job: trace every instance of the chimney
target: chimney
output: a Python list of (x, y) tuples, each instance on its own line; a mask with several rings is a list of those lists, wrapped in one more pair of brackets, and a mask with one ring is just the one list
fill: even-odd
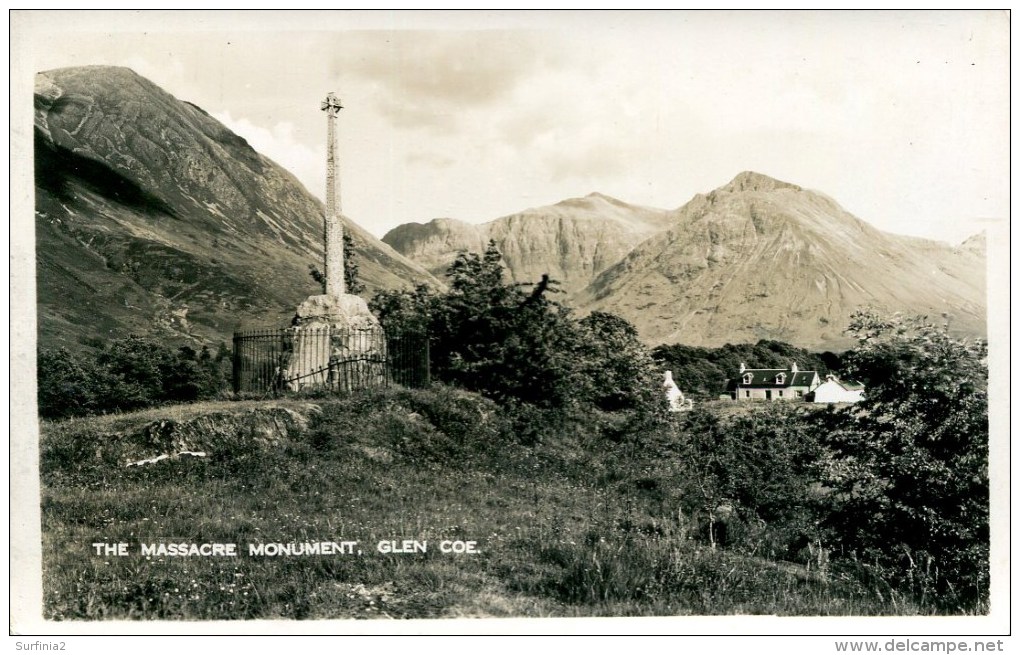
[(739, 371), (742, 375), (746, 370), (746, 367), (744, 362), (741, 362)]
[(796, 362), (792, 362), (790, 372), (796, 374), (799, 370)]

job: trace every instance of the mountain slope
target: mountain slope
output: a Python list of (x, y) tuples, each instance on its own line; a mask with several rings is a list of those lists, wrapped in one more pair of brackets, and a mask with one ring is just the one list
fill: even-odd
[(412, 223), (398, 226), (384, 236), (383, 241), (436, 275), (442, 275), (460, 251), (482, 252), (489, 240), (494, 240), (503, 255), (512, 282), (535, 282), (545, 273), (561, 283), (561, 288), (568, 293), (580, 291), (598, 274), (621, 259), (634, 245), (668, 226), (669, 215), (666, 211), (631, 205), (601, 194), (594, 193), (582, 198), (568, 199), (554, 205), (530, 209), (480, 225), (473, 225), (451, 219), (437, 219), (425, 224)]
[[(320, 290), (309, 274), (309, 265), (321, 267), (323, 206), (291, 175), (199, 108), (177, 99), (127, 68), (97, 66), (54, 70), (37, 74), (35, 93), (36, 236), (39, 333), (41, 346), (76, 346), (85, 340), (154, 332), (203, 343), (227, 340), (237, 325), (286, 326), (298, 302)], [(345, 227), (352, 234), (361, 278), (370, 290), (407, 286), (418, 280), (437, 283), (433, 277), (346, 218)]]
[(769, 338), (814, 348), (839, 348), (850, 344), (843, 331), (853, 310), (868, 306), (883, 312), (921, 313), (937, 318), (945, 313), (953, 330), (963, 334), (984, 335), (986, 315), (984, 255), (982, 245), (969, 242), (957, 249), (938, 242), (883, 233), (846, 212), (827, 196), (747, 171), (708, 195), (698, 195), (672, 215), (674, 226), (642, 243), (578, 294), (575, 303), (586, 311), (599, 310), (616, 313), (635, 323), (644, 339), (651, 343), (677, 343), (711, 346)]

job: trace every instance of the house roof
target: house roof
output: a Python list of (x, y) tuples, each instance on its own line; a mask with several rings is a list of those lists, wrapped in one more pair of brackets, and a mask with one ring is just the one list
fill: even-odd
[(831, 383), (838, 386), (847, 391), (863, 391), (865, 387), (862, 383), (851, 380), (841, 380), (830, 374), (822, 384), (823, 385)]
[[(729, 382), (731, 388), (738, 386), (743, 387), (782, 388), (797, 386), (810, 387), (816, 376), (816, 371), (799, 371), (794, 373), (787, 369), (746, 369), (743, 373), (739, 374)], [(781, 374), (785, 376), (784, 384), (776, 383), (776, 377)], [(744, 382), (745, 376), (751, 374), (751, 380), (749, 384)]]

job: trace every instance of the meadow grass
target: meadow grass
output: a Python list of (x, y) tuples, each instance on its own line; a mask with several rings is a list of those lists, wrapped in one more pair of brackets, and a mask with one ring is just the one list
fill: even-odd
[[(71, 444), (105, 439), (110, 430), (129, 430), (169, 415), (157, 411), (43, 425), (42, 507), (44, 612), (49, 619), (173, 619), (178, 620), (700, 615), (719, 614), (838, 615), (918, 613), (919, 607), (863, 585), (851, 576), (821, 575), (798, 566), (710, 548), (683, 527), (666, 501), (650, 499), (648, 461), (628, 460), (626, 447), (605, 439), (590, 416), (555, 422), (554, 427), (532, 426), (527, 439), (520, 439), (521, 423), (508, 420), (493, 403), (473, 395), (440, 387), (432, 390), (367, 392), (347, 399), (319, 400), (308, 430), (276, 447), (167, 460), (131, 469), (86, 447), (71, 448)], [(356, 540), (362, 555), (248, 556), (247, 544)], [(139, 543), (237, 543), (238, 557), (143, 557)], [(426, 541), (425, 553), (379, 553), (377, 543), (392, 540)], [(480, 553), (444, 554), (437, 549), (441, 540), (476, 541)], [(93, 542), (132, 544), (127, 558), (95, 554)], [(184, 418), (225, 408), (207, 405), (169, 410)], [(82, 457), (47, 462), (48, 453), (80, 452)]]

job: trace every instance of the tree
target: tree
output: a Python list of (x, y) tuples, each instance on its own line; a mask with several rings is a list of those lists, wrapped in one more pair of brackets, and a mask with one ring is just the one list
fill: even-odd
[(370, 304), (387, 333), (429, 334), (432, 374), (439, 380), (473, 390), (510, 405), (522, 403), (545, 409), (592, 404), (606, 411), (632, 409), (655, 397), (659, 387), (649, 355), (637, 339), (636, 329), (621, 318), (598, 312), (579, 322), (573, 319), (568, 310), (550, 298), (559, 291), (556, 281), (545, 275), (536, 283), (514, 284), (507, 282), (501, 254), (492, 240), (483, 254), (460, 252), (446, 273), (450, 281), (448, 292), (436, 293), (422, 284), (412, 290), (377, 292)]
[(438, 298), (436, 294), (428, 285), (420, 283), (412, 290), (385, 290), (377, 292), (369, 302), (369, 307), (376, 315), (387, 334), (394, 335), (425, 335), (429, 333), (434, 308)]
[(96, 362), (108, 375), (111, 382), (111, 389), (104, 410), (133, 410), (157, 404), (162, 399), (164, 376), (172, 366), (171, 359), (173, 354), (160, 343), (147, 338), (132, 335), (128, 338), (109, 342), (97, 357)]
[(108, 382), (98, 371), (94, 361), (70, 352), (62, 347), (56, 350), (40, 349), (37, 358), (38, 384), (38, 410), (41, 417), (55, 419), (85, 415), (96, 412), (100, 402), (108, 396)]
[(662, 379), (647, 349), (639, 340), (636, 328), (624, 319), (609, 313), (594, 312), (577, 323), (578, 333), (574, 352), (579, 370), (579, 377), (585, 384), (590, 401), (603, 410), (614, 411), (656, 404), (665, 405), (664, 397), (661, 391)]
[(946, 329), (921, 318), (881, 318), (868, 311), (853, 315), (849, 331), (858, 339), (858, 346), (845, 357), (848, 373), (866, 383), (865, 400), (834, 415), (828, 442), (832, 452), (825, 483), (834, 490), (830, 526), (839, 545), (864, 560), (874, 562), (890, 582), (906, 587), (926, 598), (933, 593), (937, 603), (947, 609), (974, 609), (987, 600), (989, 578), (987, 348), (984, 341), (953, 338)]
[[(448, 271), (450, 290), (434, 307), (431, 323), (433, 361), (441, 376), (454, 383), (483, 393), (498, 400), (514, 399), (543, 407), (562, 406), (570, 401), (573, 369), (569, 360), (575, 333), (564, 309), (548, 299), (547, 294), (555, 292), (554, 283), (546, 277), (537, 285), (515, 285), (505, 282), (502, 255), (491, 240), (484, 254), (460, 253)], [(529, 294), (524, 291), (525, 286), (535, 286)]]

